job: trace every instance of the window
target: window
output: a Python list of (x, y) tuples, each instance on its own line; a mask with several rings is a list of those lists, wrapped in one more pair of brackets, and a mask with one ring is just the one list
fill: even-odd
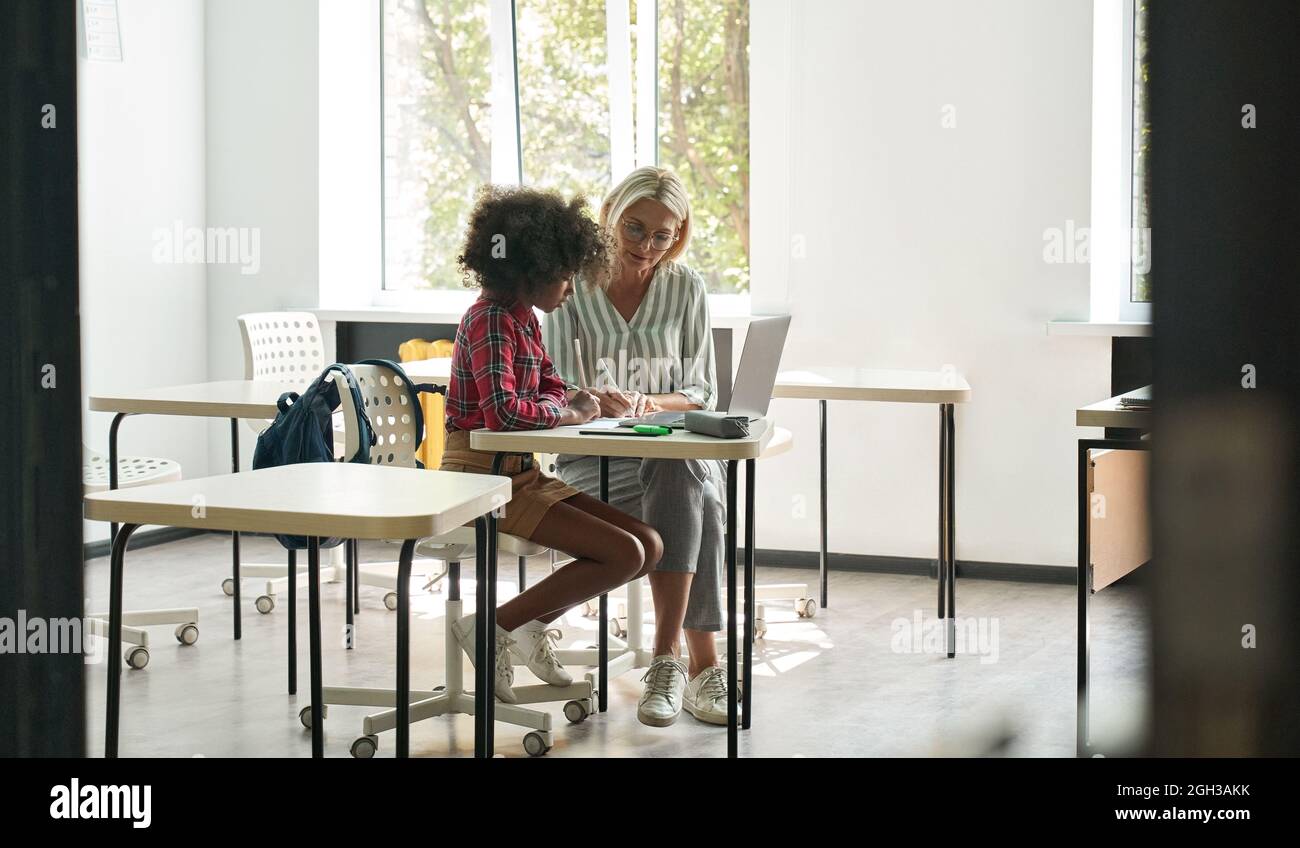
[(605, 193), (635, 165), (661, 163), (676, 170), (688, 184), (695, 216), (693, 242), (686, 259), (718, 294), (748, 291), (749, 213), (748, 62), (749, 0), (382, 0), (383, 288), (392, 292), (461, 288), (455, 260), (475, 193), (482, 184), (518, 182), (585, 196), (595, 211)]
[(682, 176), (690, 193), (694, 215), (691, 259), (714, 292), (748, 292), (749, 276), (749, 131), (748, 84), (749, 20), (748, 0), (661, 0), (659, 7), (659, 161)]
[(1151, 128), (1148, 111), (1147, 96), (1149, 77), (1149, 62), (1147, 56), (1147, 13), (1149, 0), (1135, 0), (1132, 21), (1132, 109), (1131, 174), (1132, 202), (1131, 215), (1133, 234), (1131, 241), (1131, 273), (1129, 297), (1131, 303), (1150, 303), (1152, 292), (1150, 260), (1150, 221), (1149, 210), (1150, 178), (1149, 163)]
[(1153, 266), (1148, 212), (1150, 127), (1146, 97), (1146, 6), (1151, 0), (1095, 0), (1093, 42), (1091, 190), (1091, 221), (1089, 226), (1090, 322), (1150, 322)]

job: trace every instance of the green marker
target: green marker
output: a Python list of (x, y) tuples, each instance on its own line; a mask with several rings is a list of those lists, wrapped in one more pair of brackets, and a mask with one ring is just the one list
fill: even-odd
[(668, 427), (656, 425), (648, 425), (643, 424), (633, 426), (633, 430), (638, 433), (646, 435), (671, 435), (672, 429)]

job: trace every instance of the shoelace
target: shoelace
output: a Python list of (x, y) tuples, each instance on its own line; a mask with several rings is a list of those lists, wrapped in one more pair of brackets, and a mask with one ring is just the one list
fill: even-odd
[(551, 628), (540, 632), (531, 661), (544, 663), (557, 668), (562, 668), (554, 649), (563, 635), (562, 631), (557, 628)]
[(498, 636), (496, 647), (496, 676), (513, 681), (513, 669), (508, 649), (516, 642), (511, 638), (504, 636)]
[(682, 675), (684, 682), (686, 677), (685, 664), (675, 660), (665, 660), (653, 663), (641, 680), (649, 683), (649, 691), (646, 696), (661, 695), (672, 705), (671, 687), (674, 673)]
[(702, 673), (706, 676), (699, 687), (699, 699), (703, 701), (708, 700), (715, 701), (726, 698), (727, 688), (724, 670), (718, 667), (713, 667)]

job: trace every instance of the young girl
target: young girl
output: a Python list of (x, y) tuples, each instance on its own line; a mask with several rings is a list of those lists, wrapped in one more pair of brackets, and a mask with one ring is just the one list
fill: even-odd
[[(574, 275), (595, 278), (609, 267), (609, 246), (579, 198), (567, 203), (558, 194), (530, 189), (487, 187), (479, 193), (459, 260), (467, 285), (482, 287), (481, 295), (463, 317), (458, 328), (446, 401), (447, 437), (441, 469), (489, 474), (495, 454), (471, 450), (468, 431), (485, 427), (495, 430), (528, 430), (583, 423), (599, 414), (599, 403), (591, 393), (578, 390), (570, 401), (544, 347), (534, 307), (549, 314), (572, 294)], [(561, 687), (573, 681), (558, 661), (547, 633), (548, 625), (569, 608), (647, 574), (659, 562), (663, 544), (655, 529), (619, 510), (540, 472), (530, 457), (510, 455), (500, 470), (513, 478), (512, 497), (498, 523), (498, 530), (565, 552), (576, 559), (499, 607), (496, 614), (496, 697), (514, 704), (512, 652), (541, 680)], [(474, 664), (475, 614), (452, 625), (459, 643)]]

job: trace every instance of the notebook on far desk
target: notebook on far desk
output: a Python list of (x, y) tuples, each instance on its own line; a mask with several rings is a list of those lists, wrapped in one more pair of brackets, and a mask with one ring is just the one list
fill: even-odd
[(1147, 410), (1151, 409), (1152, 401), (1152, 386), (1148, 385), (1123, 394), (1120, 398), (1119, 403), (1120, 407), (1124, 409), (1141, 410)]

